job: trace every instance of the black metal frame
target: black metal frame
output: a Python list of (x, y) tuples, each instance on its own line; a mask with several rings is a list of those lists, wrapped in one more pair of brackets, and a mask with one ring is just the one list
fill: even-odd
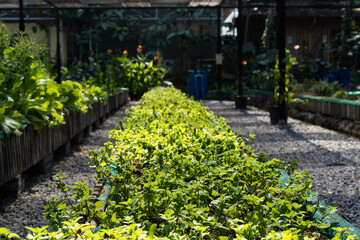
[[(266, 0), (253, 1), (248, 2), (244, 5), (242, 0), (224, 0), (217, 6), (203, 6), (193, 7), (181, 5), (177, 6), (161, 6), (139, 7), (128, 7), (124, 8), (121, 4), (107, 5), (106, 4), (102, 5), (78, 7), (60, 8), (63, 9), (107, 9), (122, 8), (126, 9), (163, 8), (217, 8), (217, 48), (216, 53), (221, 53), (221, 16), (220, 16), (222, 8), (237, 8), (239, 15), (236, 22), (238, 51), (237, 49), (238, 60), (237, 79), (238, 95), (242, 95), (244, 91), (243, 70), (243, 56), (242, 47), (244, 39), (242, 25), (242, 10), (245, 8), (276, 8), (278, 16), (277, 37), (277, 47), (279, 50), (279, 69), (281, 74), (281, 78), (278, 82), (279, 86), (279, 93), (281, 94), (285, 92), (285, 76), (286, 72), (284, 60), (285, 58), (285, 18), (287, 9), (306, 8), (310, 8), (317, 9), (321, 8), (332, 9), (338, 9), (350, 6), (345, 2), (324, 0), (310, 1), (293, 1), (286, 4), (286, 0), (273, 0), (273, 2)], [(43, 0), (52, 7), (30, 7), (25, 9), (56, 9), (57, 44), (57, 81), (61, 82), (61, 56), (59, 34), (60, 30), (59, 21), (59, 8), (50, 0)], [(24, 18), (24, 9), (23, 0), (19, 0), (19, 27), (20, 31), (25, 31)], [(219, 63), (217, 70), (217, 74), (219, 86), (221, 86), (221, 77), (222, 67)], [(360, 8), (360, 1), (356, 1), (354, 8)], [(0, 9), (15, 9), (13, 8), (1, 8), (0, 4)]]

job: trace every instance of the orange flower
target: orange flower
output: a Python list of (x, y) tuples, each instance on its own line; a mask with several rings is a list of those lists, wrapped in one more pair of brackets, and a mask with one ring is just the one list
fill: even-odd
[(107, 51), (108, 54), (111, 54), (112, 52), (111, 48), (110, 50), (109, 48)]
[(157, 53), (157, 56), (154, 57), (154, 60), (157, 60), (162, 61), (163, 59), (160, 54), (160, 51), (155, 52)]
[(243, 60), (245, 61), (242, 61), (242, 65), (247, 65), (247, 61)]
[(159, 69), (160, 68), (155, 68), (155, 71), (158, 71)]
[(142, 45), (138, 45), (137, 52), (140, 53), (142, 52)]
[(127, 49), (126, 51), (125, 49), (123, 52), (123, 55), (127, 55), (128, 53)]

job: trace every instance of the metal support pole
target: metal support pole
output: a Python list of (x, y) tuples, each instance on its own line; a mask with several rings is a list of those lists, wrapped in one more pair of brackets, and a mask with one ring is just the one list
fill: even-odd
[[(285, 21), (286, 13), (286, 0), (277, 0), (277, 13), (278, 17), (277, 34), (277, 45), (279, 57), (279, 64), (280, 78), (278, 82), (279, 88), (279, 93), (280, 95), (284, 93), (285, 91), (285, 83), (286, 65), (285, 60), (286, 54), (285, 50), (286, 38), (286, 25)], [(283, 106), (287, 105), (285, 101), (281, 101), (283, 102), (278, 104)]]
[(56, 81), (59, 83), (61, 83), (61, 54), (60, 37), (60, 23), (59, 14), (59, 10), (60, 9), (56, 8), (56, 32), (57, 30), (56, 36), (57, 40), (56, 51), (56, 61), (57, 59), (56, 66), (57, 77)]
[(244, 90), (243, 71), (243, 36), (242, 17), (242, 11), (243, 7), (242, 4), (242, 0), (238, 0), (238, 16), (236, 20), (237, 36), (237, 43), (238, 47), (237, 52), (238, 59), (237, 68), (238, 66), (237, 73), (237, 80), (238, 94), (239, 96), (243, 95)]
[(19, 30), (20, 32), (24, 32), (25, 30), (24, 15), (24, 11), (23, 0), (19, 0)]
[(219, 7), (217, 7), (217, 47), (216, 51), (217, 55), (217, 76), (218, 88), (220, 92), (222, 85), (222, 48), (221, 29), (221, 8)]

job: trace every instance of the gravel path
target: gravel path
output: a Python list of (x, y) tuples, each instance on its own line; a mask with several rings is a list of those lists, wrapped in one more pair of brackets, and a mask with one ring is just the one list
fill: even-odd
[(131, 103), (119, 110), (112, 116), (104, 121), (96, 131), (92, 132), (83, 140), (81, 144), (72, 147), (71, 153), (64, 156), (55, 156), (56, 162), (49, 173), (27, 176), (25, 191), (17, 198), (12, 197), (8, 197), (0, 199), (0, 228), (3, 227), (7, 228), (11, 231), (18, 234), (22, 237), (26, 237), (28, 230), (24, 227), (41, 227), (47, 225), (47, 220), (43, 219), (45, 212), (43, 208), (47, 203), (50, 197), (63, 198), (62, 194), (56, 187), (56, 182), (52, 180), (52, 176), (62, 171), (63, 179), (68, 188), (76, 183), (77, 181), (88, 182), (88, 186), (92, 188), (95, 181), (93, 177), (95, 173), (95, 169), (88, 166), (89, 158), (89, 151), (96, 150), (103, 146), (105, 142), (109, 141), (108, 137), (111, 131), (125, 115), (125, 110), (135, 104)]
[(224, 117), (229, 125), (239, 134), (245, 138), (254, 133), (256, 136), (251, 145), (256, 153), (264, 152), (270, 158), (277, 158), (289, 163), (294, 159), (299, 160), (299, 166), (298, 170), (303, 171), (308, 170), (313, 178), (312, 190), (317, 193), (324, 202), (328, 205), (338, 207), (341, 213), (349, 222), (358, 227), (360, 227), (360, 144), (360, 139), (350, 137), (334, 131), (328, 130), (318, 126), (308, 124), (301, 121), (289, 118), (287, 125), (270, 125), (269, 113), (250, 106), (246, 111), (237, 110), (233, 101), (204, 101), (204, 105), (209, 107), (216, 115)]
[[(332, 206), (337, 206), (349, 222), (360, 228), (360, 194), (359, 190), (360, 172), (360, 140), (329, 130), (289, 118), (288, 125), (271, 125), (268, 113), (249, 106), (245, 112), (234, 108), (235, 104), (231, 101), (204, 101), (204, 105), (208, 107), (218, 115), (224, 117), (229, 125), (245, 138), (250, 134), (256, 135), (251, 146), (258, 153), (263, 152), (270, 158), (277, 158), (289, 162), (294, 159), (299, 160), (299, 170), (309, 170), (314, 180), (312, 190), (316, 192), (325, 203)], [(0, 227), (5, 227), (25, 237), (27, 231), (24, 226), (37, 227), (47, 225), (47, 221), (43, 219), (44, 213), (43, 207), (51, 196), (60, 197), (62, 196), (56, 188), (56, 183), (52, 181), (51, 176), (62, 171), (66, 183), (69, 187), (79, 181), (87, 181), (92, 188), (94, 182), (93, 175), (95, 170), (88, 167), (88, 151), (100, 148), (108, 139), (109, 133), (125, 114), (123, 108), (103, 123), (99, 129), (92, 133), (79, 145), (73, 147), (71, 153), (63, 157), (55, 164), (50, 173), (41, 175), (34, 175), (27, 182), (25, 191), (17, 198), (6, 197), (0, 200)], [(130, 108), (130, 104), (125, 108)]]

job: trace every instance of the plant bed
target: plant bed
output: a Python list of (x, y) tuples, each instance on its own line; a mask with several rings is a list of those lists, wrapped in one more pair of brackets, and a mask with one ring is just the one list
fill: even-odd
[(304, 99), (307, 99), (309, 103), (304, 105), (295, 104), (295, 108), (303, 110), (322, 114), (332, 116), (339, 118), (343, 118), (352, 120), (356, 121), (360, 121), (360, 102), (358, 101), (344, 100), (331, 98), (317, 97), (305, 95), (299, 96)]
[[(360, 113), (360, 106), (357, 101), (340, 100), (329, 98), (324, 98), (324, 99), (316, 97), (304, 96), (299, 96), (308, 100), (308, 104), (293, 103), (290, 105), (289, 116), (304, 121), (353, 136), (359, 138), (360, 134), (359, 125), (359, 120), (355, 120)], [(249, 100), (249, 105), (250, 105), (264, 109), (273, 99), (272, 92), (256, 90), (252, 90)]]
[[(174, 88), (157, 88), (143, 96), (140, 106), (133, 108), (128, 118), (112, 131), (111, 138), (114, 143), (106, 143), (100, 152), (93, 151), (90, 156), (92, 163), (97, 169), (96, 178), (107, 181), (111, 187), (106, 205), (103, 201), (91, 202), (91, 190), (85, 187), (83, 182), (72, 187), (79, 191), (70, 199), (77, 199), (77, 203), (63, 206), (65, 200), (51, 200), (47, 206), (47, 217), (56, 233), (79, 238), (81, 232), (91, 239), (101, 238), (148, 239), (267, 239), (326, 239), (325, 235), (321, 236), (317, 227), (328, 228), (335, 227), (310, 219), (316, 213), (324, 210), (320, 205), (308, 206), (306, 201), (310, 195), (310, 180), (306, 173), (295, 172), (295, 164), (287, 165), (277, 159), (270, 160), (262, 154), (258, 156), (252, 154), (253, 150), (242, 141), (226, 124), (224, 118), (219, 118), (198, 103), (191, 100)], [(86, 231), (93, 220), (102, 228), (95, 231)], [(75, 225), (84, 213), (88, 218), (84, 225)], [(63, 192), (67, 191), (59, 176), (59, 187)], [(283, 173), (287, 173), (287, 181), (280, 181)], [(70, 225), (77, 231), (65, 232)], [(39, 231), (38, 235), (47, 233)]]
[[(1, 139), (0, 154), (0, 186), (1, 186), (14, 179), (43, 160), (47, 161), (53, 158), (54, 152), (66, 153), (70, 149), (71, 139), (77, 136), (90, 127), (91, 127), (93, 122), (99, 121), (100, 117), (100, 106), (104, 106), (98, 102), (97, 102), (92, 105), (92, 110), (82, 114), (80, 113), (75, 113), (65, 114), (64, 117), (65, 124), (51, 128), (46, 126), (39, 130), (35, 130), (33, 125), (26, 126), (22, 131), (21, 137), (13, 134), (9, 135), (3, 135), (3, 139)], [(110, 107), (115, 108), (115, 98), (113, 98), (113, 103)], [(115, 109), (111, 109), (113, 112)]]
[[(307, 100), (308, 104), (296, 103), (291, 103), (292, 107), (302, 111), (322, 114), (324, 115), (356, 121), (360, 121), (360, 102), (356, 101), (336, 99), (327, 97), (318, 97), (306, 95), (299, 95), (298, 97), (302, 99)], [(269, 103), (274, 102), (273, 93), (268, 91), (255, 90), (251, 90), (250, 100), (249, 103), (256, 106), (261, 107)]]

